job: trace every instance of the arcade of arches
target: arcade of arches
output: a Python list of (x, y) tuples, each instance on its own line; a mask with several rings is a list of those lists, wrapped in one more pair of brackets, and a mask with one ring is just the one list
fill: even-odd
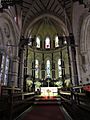
[[(90, 100), (90, 59), (90, 0), (84, 1), (86, 0), (44, 0), (46, 1), (40, 0), (20, 0), (18, 3), (18, 0), (10, 0), (4, 1), (6, 0), (1, 0), (0, 5), (0, 101), (0, 105), (5, 101), (5, 97), (9, 99), (14, 102), (12, 96), (16, 95), (17, 97), (15, 100), (22, 101), (27, 98), (31, 98), (33, 96), (34, 100), (35, 95), (44, 96), (50, 96), (55, 97), (59, 95), (65, 98), (76, 102), (77, 104), (83, 100), (85, 105), (87, 105), (88, 98)], [(76, 94), (80, 95), (80, 101), (78, 101)], [(12, 119), (9, 113), (10, 120), (14, 120), (12, 116)], [(0, 113), (4, 111), (2, 106)], [(86, 103), (84, 100), (86, 96)], [(15, 118), (18, 114), (17, 114), (16, 114)], [(72, 92), (74, 95), (73, 97)], [(21, 95), (20, 97), (17, 96)], [(84, 107), (87, 108), (87, 106)], [(4, 118), (1, 119), (4, 120)], [(90, 108), (90, 103), (89, 106)]]

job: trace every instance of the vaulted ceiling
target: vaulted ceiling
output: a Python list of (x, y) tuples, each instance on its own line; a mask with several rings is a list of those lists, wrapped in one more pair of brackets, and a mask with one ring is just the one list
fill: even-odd
[[(31, 31), (33, 35), (34, 34), (39, 34), (46, 35), (50, 29), (51, 33), (56, 34), (58, 31), (60, 34), (64, 33), (64, 31), (62, 27), (62, 24), (61, 24), (54, 19), (49, 17), (49, 15), (53, 15), (53, 16), (58, 18), (62, 23), (66, 24), (67, 21), (67, 26), (70, 30), (70, 24), (72, 16), (72, 4), (73, 4), (72, 0), (23, 0), (23, 5), (22, 10), (23, 10), (22, 14), (23, 22), (23, 34), (25, 33), (28, 28), (28, 33), (29, 35)], [(37, 20), (38, 17), (45, 15), (46, 13), (47, 15), (43, 17), (41, 17), (41, 18)], [(28, 26), (32, 23), (33, 23), (32, 26)], [(36, 22), (33, 21), (35, 21), (36, 19)], [(46, 34), (45, 32), (46, 30)]]

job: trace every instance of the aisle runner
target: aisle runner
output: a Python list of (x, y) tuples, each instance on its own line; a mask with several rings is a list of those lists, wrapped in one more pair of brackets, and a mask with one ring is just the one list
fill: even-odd
[(61, 111), (58, 105), (42, 105), (38, 106), (40, 105), (35, 105), (30, 112), (27, 113), (22, 120), (65, 120), (64, 116)]

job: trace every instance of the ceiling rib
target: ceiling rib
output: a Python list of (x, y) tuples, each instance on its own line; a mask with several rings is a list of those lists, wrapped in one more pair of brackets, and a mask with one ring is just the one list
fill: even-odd
[(31, 11), (33, 14), (33, 15), (37, 16), (36, 15), (32, 9)]
[(43, 6), (45, 10), (46, 8), (47, 7), (43, 4), (42, 0), (40, 0), (40, 1)]
[(46, 13), (52, 14), (60, 18), (64, 23), (64, 6), (65, 8), (66, 14), (69, 19), (71, 18), (72, 6), (73, 1), (71, 0), (23, 0), (23, 4), (22, 8), (23, 12), (22, 14), (23, 20), (23, 25), (24, 29), (26, 29), (28, 25), (29, 23), (30, 25), (30, 21), (31, 21), (37, 17), (38, 16), (42, 14), (42, 16), (45, 12)]
[(36, 2), (36, 4), (41, 11), (44, 9)]
[(55, 2), (55, 0), (53, 0), (53, 1), (49, 9), (50, 9), (50, 11), (53, 6)]
[(23, 4), (26, 3), (24, 4), (32, 5), (32, 3), (24, 1), (23, 0)]
[(58, 6), (59, 8), (58, 4), (56, 4), (53, 9), (53, 13), (57, 8)]
[(50, 4), (50, 0), (48, 0), (48, 2), (46, 6), (47, 9), (49, 4)]
[(39, 12), (37, 8), (35, 6), (33, 7), (37, 12), (38, 13)]

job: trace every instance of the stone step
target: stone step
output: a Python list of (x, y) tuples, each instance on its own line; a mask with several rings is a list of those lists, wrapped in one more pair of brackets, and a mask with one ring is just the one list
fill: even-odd
[(61, 103), (61, 99), (58, 97), (49, 97), (45, 96), (47, 97), (36, 97), (35, 100), (34, 104), (60, 104)]

